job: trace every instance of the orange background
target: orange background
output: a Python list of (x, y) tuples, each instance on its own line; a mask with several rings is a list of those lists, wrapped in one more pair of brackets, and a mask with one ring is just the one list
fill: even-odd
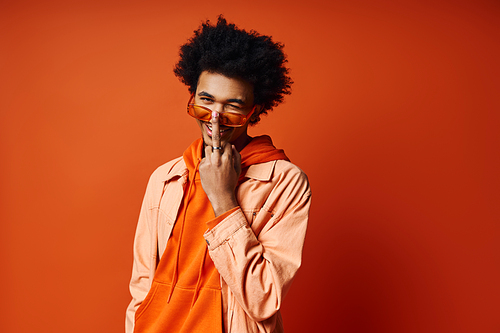
[(188, 91), (172, 74), (179, 48), (201, 21), (221, 13), (241, 27), (256, 30), (284, 43), (295, 83), (291, 97), (249, 132), (253, 135), (268, 133), (309, 176), (314, 194), (303, 264), (283, 308), (286, 332), (500, 332), (500, 199), (499, 110), (500, 64), (500, 7), (498, 1), (290, 1), (157, 1), (0, 1), (0, 90), (1, 206), (0, 261), (1, 273), (0, 332), (122, 332), (132, 261), (132, 242), (141, 201), (149, 175), (159, 165), (179, 155), (199, 134), (195, 122), (185, 114)]

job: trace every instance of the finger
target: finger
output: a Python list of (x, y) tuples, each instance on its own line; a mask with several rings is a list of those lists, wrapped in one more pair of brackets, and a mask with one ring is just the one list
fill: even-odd
[[(211, 121), (212, 125), (212, 146), (215, 147), (220, 147), (220, 134), (219, 119), (219, 115), (217, 112), (213, 111), (212, 113), (212, 117)], [(222, 153), (221, 151), (218, 152)]]
[(222, 160), (225, 161), (229, 161), (230, 164), (232, 161), (232, 152), (231, 145), (229, 144), (224, 144), (222, 147), (221, 151), (220, 149), (221, 154), (220, 155)]
[(204, 149), (205, 151), (205, 156), (202, 161), (206, 160), (207, 161), (211, 161), (212, 150), (212, 146), (207, 145), (206, 144)]
[(231, 145), (234, 164), (234, 168), (239, 176), (240, 172), (241, 174), (241, 155), (237, 150), (234, 145)]
[(219, 119), (219, 115), (218, 113), (213, 111), (212, 113), (212, 117), (211, 121), (212, 125), (212, 150), (211, 159), (213, 164), (218, 166), (220, 163), (221, 159), (222, 149), (220, 149), (220, 136)]
[(233, 145), (229, 144), (225, 144), (227, 145), (224, 145), (223, 150), (224, 155), (228, 154), (227, 155), (228, 158), (232, 158), (233, 151), (232, 150)]

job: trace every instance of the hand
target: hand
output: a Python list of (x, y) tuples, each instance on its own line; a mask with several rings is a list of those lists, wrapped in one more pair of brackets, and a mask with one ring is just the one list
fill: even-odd
[(217, 112), (212, 112), (212, 146), (207, 145), (205, 148), (205, 156), (200, 164), (199, 169), (202, 186), (212, 205), (216, 217), (239, 205), (236, 199), (235, 191), (241, 170), (241, 156), (234, 146), (229, 143), (225, 143), (221, 149), (212, 149), (221, 146), (220, 138), (219, 119)]

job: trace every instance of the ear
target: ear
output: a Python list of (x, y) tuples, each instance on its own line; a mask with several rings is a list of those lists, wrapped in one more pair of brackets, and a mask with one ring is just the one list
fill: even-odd
[(254, 112), (250, 118), (252, 120), (257, 120), (259, 116), (263, 110), (263, 105), (256, 105), (255, 111)]

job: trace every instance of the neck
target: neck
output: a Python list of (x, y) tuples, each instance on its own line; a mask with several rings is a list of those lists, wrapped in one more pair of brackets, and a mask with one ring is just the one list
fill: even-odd
[(235, 140), (230, 143), (235, 146), (236, 150), (239, 152), (247, 145), (251, 142), (253, 138), (248, 135), (247, 133), (244, 133)]

